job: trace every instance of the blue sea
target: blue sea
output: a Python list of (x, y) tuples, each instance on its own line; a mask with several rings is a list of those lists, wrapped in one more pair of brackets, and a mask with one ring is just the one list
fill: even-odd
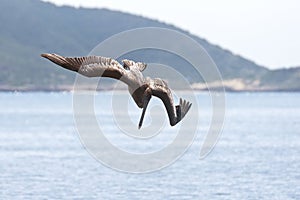
[[(211, 103), (209, 93), (203, 92), (196, 93), (199, 104), (199, 120), (200, 126), (197, 130), (193, 143), (190, 147), (178, 160), (162, 169), (153, 172), (135, 174), (119, 171), (102, 164), (87, 151), (78, 134), (74, 117), (72, 93), (19, 93), (0, 93), (0, 199), (128, 199), (132, 200), (157, 199), (287, 199), (300, 199), (300, 93), (226, 93), (225, 116), (222, 132), (214, 149), (205, 158), (200, 159), (200, 150), (209, 126), (211, 115)], [(106, 103), (95, 106), (100, 125), (105, 128), (107, 136), (115, 144), (132, 151), (140, 151), (134, 141), (122, 140), (126, 135), (118, 131), (117, 127), (109, 112), (110, 105)], [(137, 124), (141, 110), (130, 104), (132, 122)], [(95, 98), (109, 101), (113, 94), (109, 92), (98, 92)], [(118, 99), (126, 104), (128, 97), (128, 92), (120, 92)], [(164, 136), (160, 141), (173, 138), (172, 129), (168, 129), (170, 137)], [(155, 151), (155, 143), (150, 145), (151, 151)], [(146, 117), (145, 126), (152, 121)]]

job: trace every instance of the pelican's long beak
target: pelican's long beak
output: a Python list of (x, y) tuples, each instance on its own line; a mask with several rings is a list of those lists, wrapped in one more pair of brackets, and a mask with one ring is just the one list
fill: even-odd
[(138, 128), (139, 130), (142, 126), (145, 113), (149, 102), (151, 98), (151, 96), (144, 98), (144, 102), (142, 114), (139, 122)]

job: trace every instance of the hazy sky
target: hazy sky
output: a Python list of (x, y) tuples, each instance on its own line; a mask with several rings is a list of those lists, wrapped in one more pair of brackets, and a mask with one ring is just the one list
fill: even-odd
[(213, 43), (230, 50), (234, 53), (252, 60), (259, 64), (270, 68), (274, 68), (296, 66), (300, 66), (300, 0), (195, 0), (173, 1), (154, 0), (148, 1), (132, 0), (47, 0), (53, 2), (59, 5), (71, 5), (76, 6), (106, 8), (123, 11), (144, 16), (173, 24), (190, 32), (204, 38)]

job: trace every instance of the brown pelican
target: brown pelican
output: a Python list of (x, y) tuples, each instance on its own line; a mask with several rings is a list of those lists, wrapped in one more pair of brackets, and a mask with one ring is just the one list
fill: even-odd
[(138, 127), (141, 128), (146, 109), (152, 95), (160, 98), (163, 102), (168, 114), (170, 125), (173, 126), (182, 120), (190, 108), (192, 104), (185, 100), (180, 99), (179, 105), (174, 106), (172, 94), (166, 82), (158, 78), (152, 79), (148, 77), (144, 78), (141, 72), (148, 66), (144, 63), (131, 61), (126, 59), (122, 60), (123, 66), (117, 61), (113, 59), (99, 56), (75, 57), (65, 57), (55, 54), (42, 54), (41, 56), (46, 58), (58, 65), (69, 70), (71, 70), (88, 77), (110, 77), (121, 81), (128, 85), (128, 89), (138, 107), (143, 109)]

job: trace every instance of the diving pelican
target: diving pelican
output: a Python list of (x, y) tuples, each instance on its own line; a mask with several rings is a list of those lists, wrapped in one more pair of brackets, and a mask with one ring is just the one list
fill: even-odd
[(166, 82), (159, 78), (152, 79), (148, 77), (145, 78), (142, 73), (146, 68), (147, 64), (126, 59), (122, 60), (123, 66), (117, 61), (113, 59), (100, 56), (72, 57), (65, 57), (55, 54), (50, 54), (41, 54), (41, 56), (66, 69), (74, 71), (87, 77), (110, 77), (121, 81), (128, 85), (128, 89), (138, 107), (143, 109), (138, 128), (141, 128), (147, 107), (152, 95), (161, 99), (165, 106), (168, 114), (170, 125), (173, 126), (182, 120), (189, 110), (192, 104), (189, 102), (180, 98), (179, 105), (174, 106), (172, 94)]

